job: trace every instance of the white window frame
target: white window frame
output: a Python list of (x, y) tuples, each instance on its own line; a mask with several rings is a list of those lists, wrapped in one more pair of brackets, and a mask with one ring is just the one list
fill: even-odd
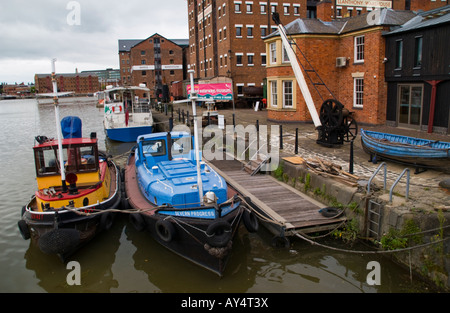
[[(254, 25), (246, 25), (247, 30), (246, 35), (247, 33), (247, 38), (254, 38)], [(251, 29), (251, 34), (253, 34), (249, 36), (248, 33), (249, 29)]]
[(270, 103), (271, 107), (278, 107), (278, 84), (277, 80), (272, 80), (274, 81), (269, 81), (270, 85)]
[(363, 35), (361, 36), (356, 36), (354, 39), (354, 63), (364, 63), (365, 43), (365, 36)]
[[(235, 13), (239, 14), (242, 13), (242, 1), (234, 1), (234, 7)], [(236, 5), (239, 5), (239, 11), (236, 11)]]
[(269, 44), (270, 62), (270, 64), (276, 64), (277, 62), (277, 43), (275, 42), (273, 42)]
[[(282, 81), (283, 91), (283, 108), (290, 109), (291, 109), (295, 106), (293, 105), (294, 101), (294, 85), (292, 80), (284, 80)], [(286, 90), (287, 84), (290, 84), (290, 93), (287, 93)], [(287, 102), (287, 96), (290, 96), (290, 100), (289, 98), (290, 103), (288, 106)]]
[(243, 93), (241, 94), (238, 93), (239, 89), (238, 87), (243, 87), (246, 85), (243, 83), (236, 83), (236, 88), (237, 96), (239, 97), (243, 97), (244, 95)]
[[(253, 14), (254, 10), (253, 12), (253, 1), (247, 1), (245, 2), (246, 8), (246, 14)], [(250, 10), (251, 8), (250, 12), (248, 9), (250, 5)]]
[[(296, 16), (300, 16), (300, 4), (293, 4), (293, 15)], [(298, 13), (295, 12), (297, 11)]]
[[(235, 53), (236, 61), (236, 66), (240, 66), (239, 67), (243, 66), (243, 59), (244, 53)], [(237, 63), (238, 57), (239, 55), (241, 58), (241, 63)]]
[[(261, 37), (262, 38), (268, 35), (268, 26), (266, 25), (260, 25), (260, 29)], [(265, 29), (265, 35), (263, 35), (262, 29)]]
[[(243, 38), (242, 34), (243, 28), (243, 24), (235, 24), (236, 34), (236, 38)], [(237, 35), (237, 29), (240, 28), (241, 35), (239, 35), (241, 36)]]
[[(267, 54), (265, 53), (260, 53), (261, 59), (261, 64), (262, 66), (266, 66), (267, 64)], [(264, 64), (262, 61), (264, 56), (266, 60), (266, 61)]]
[[(254, 63), (255, 61), (254, 58), (255, 60), (254, 55), (256, 54), (252, 53), (247, 53), (247, 66), (253, 66), (255, 65)], [(249, 58), (251, 55), (253, 63), (249, 63)]]
[[(267, 2), (259, 2), (260, 8), (260, 14), (265, 15), (266, 15), (268, 10), (267, 9), (268, 7)], [(261, 9), (264, 8), (264, 11)]]
[(364, 104), (364, 78), (362, 77), (354, 77), (353, 103), (353, 107), (356, 108), (363, 108)]

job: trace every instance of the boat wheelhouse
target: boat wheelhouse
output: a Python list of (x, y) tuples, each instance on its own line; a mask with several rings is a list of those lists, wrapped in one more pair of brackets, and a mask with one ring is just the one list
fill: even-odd
[(118, 87), (106, 89), (103, 93), (104, 95), (103, 103), (105, 108), (104, 123), (105, 132), (111, 140), (122, 142), (135, 142), (138, 136), (145, 134), (152, 133), (153, 129), (153, 118), (149, 100), (146, 98), (142, 99), (138, 99), (135, 95), (137, 91), (150, 92), (148, 88), (140, 86), (134, 87)]

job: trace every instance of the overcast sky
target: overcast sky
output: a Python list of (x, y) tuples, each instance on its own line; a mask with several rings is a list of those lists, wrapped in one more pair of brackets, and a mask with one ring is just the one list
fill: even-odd
[(58, 73), (72, 73), (77, 68), (80, 72), (84, 70), (94, 70), (110, 68), (119, 68), (118, 45), (118, 39), (144, 39), (156, 33), (170, 39), (188, 38), (188, 27), (187, 4), (186, 0), (80, 0), (76, 1), (56, 0), (1, 0), (0, 11), (0, 82), (13, 83), (34, 82), (34, 73), (51, 73), (51, 58), (57, 58), (56, 69)]

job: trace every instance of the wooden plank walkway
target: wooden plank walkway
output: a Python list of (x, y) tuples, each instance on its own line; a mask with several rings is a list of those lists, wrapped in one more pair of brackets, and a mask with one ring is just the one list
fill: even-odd
[(309, 233), (334, 229), (338, 225), (346, 220), (345, 216), (334, 218), (327, 218), (318, 212), (324, 205), (286, 184), (280, 182), (269, 175), (259, 174), (252, 176), (242, 169), (242, 163), (236, 160), (224, 160), (220, 161), (211, 161), (207, 162), (210, 166), (226, 179), (241, 195), (250, 199), (252, 208), (265, 217), (269, 222), (264, 224), (271, 232), (278, 236), (292, 236), (298, 231), (305, 233)]

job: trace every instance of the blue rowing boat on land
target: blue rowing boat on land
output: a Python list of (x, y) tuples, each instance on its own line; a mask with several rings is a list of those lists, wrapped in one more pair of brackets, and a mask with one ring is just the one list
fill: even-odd
[(418, 138), (399, 135), (365, 130), (361, 129), (361, 139), (363, 148), (371, 156), (370, 161), (375, 161), (379, 158), (390, 160), (396, 162), (414, 165), (416, 168), (433, 169), (443, 170), (445, 172), (450, 172), (450, 142), (436, 141)]

